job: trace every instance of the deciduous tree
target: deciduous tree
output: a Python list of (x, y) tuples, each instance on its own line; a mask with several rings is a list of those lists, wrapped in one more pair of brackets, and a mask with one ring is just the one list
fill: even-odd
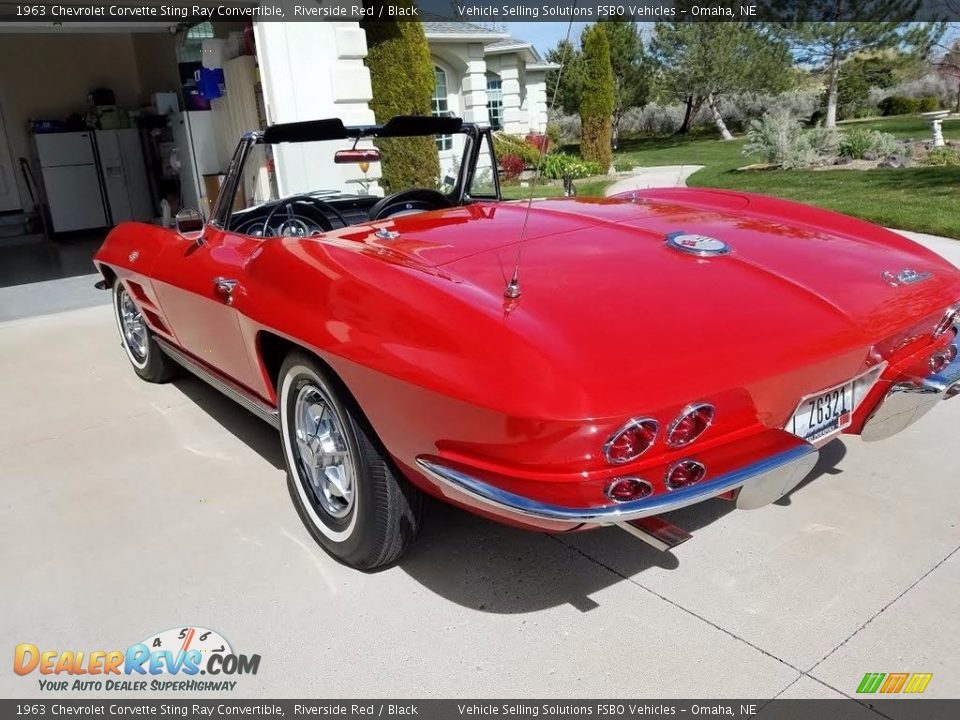
[(706, 104), (723, 140), (734, 139), (723, 119), (718, 102), (722, 96), (734, 93), (753, 92), (759, 93), (784, 91), (793, 82), (792, 61), (787, 44), (766, 24), (754, 23), (673, 21), (656, 23), (651, 51), (660, 65), (659, 83), (665, 92), (687, 103), (688, 116), (692, 117), (702, 105)]

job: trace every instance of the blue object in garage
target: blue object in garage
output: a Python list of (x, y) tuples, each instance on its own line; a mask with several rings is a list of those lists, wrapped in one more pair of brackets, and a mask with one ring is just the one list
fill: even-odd
[(198, 86), (201, 96), (208, 100), (216, 99), (222, 97), (225, 92), (225, 81), (223, 69), (221, 68), (211, 69), (202, 67), (199, 69)]

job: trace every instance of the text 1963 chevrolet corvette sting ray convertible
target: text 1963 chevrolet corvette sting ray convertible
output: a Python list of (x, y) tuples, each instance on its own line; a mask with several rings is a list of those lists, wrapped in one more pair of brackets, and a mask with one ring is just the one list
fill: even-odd
[[(663, 549), (687, 537), (660, 514), (719, 496), (751, 509), (779, 499), (811, 471), (821, 446), (843, 432), (880, 440), (909, 426), (935, 404), (960, 392), (956, 339), (960, 296), (960, 272), (936, 255), (889, 231), (845, 216), (766, 197), (699, 189), (649, 190), (612, 198), (502, 202), (489, 130), (450, 118), (398, 117), (380, 126), (345, 127), (338, 119), (279, 125), (243, 137), (209, 219), (181, 212), (176, 230), (132, 222), (113, 229), (95, 257), (104, 288), (111, 288), (123, 347), (138, 376), (159, 383), (183, 365), (279, 428), (294, 503), (311, 533), (334, 557), (359, 568), (374, 568), (397, 559), (418, 531), (422, 491), (498, 521), (554, 533), (616, 525)], [(376, 148), (400, 135), (431, 136), (443, 150), (461, 152), (458, 172), (437, 187), (390, 188), (384, 197), (369, 169), (392, 157)], [(302, 186), (317, 158), (350, 164), (319, 186)]]

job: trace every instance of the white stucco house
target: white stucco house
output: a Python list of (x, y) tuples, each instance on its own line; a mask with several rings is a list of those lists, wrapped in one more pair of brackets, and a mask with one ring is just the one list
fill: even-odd
[[(465, 22), (425, 20), (423, 26), (433, 60), (436, 86), (433, 104), (434, 114), (453, 114), (469, 122), (488, 123), (496, 129), (519, 135), (544, 132), (547, 124), (546, 73), (559, 66), (544, 61), (531, 44), (483, 26)], [(369, 71), (364, 62), (367, 52), (366, 35), (357, 22), (287, 23), (256, 23), (257, 52), (267, 119), (269, 124), (339, 116), (347, 124), (371, 123), (388, 119), (375, 117), (369, 106), (372, 95)], [(442, 168), (448, 169), (460, 156), (459, 138), (439, 138), (438, 143)], [(323, 170), (348, 176), (357, 171), (348, 165), (327, 167)], [(284, 183), (285, 170), (281, 158), (277, 170), (281, 190), (298, 183)]]

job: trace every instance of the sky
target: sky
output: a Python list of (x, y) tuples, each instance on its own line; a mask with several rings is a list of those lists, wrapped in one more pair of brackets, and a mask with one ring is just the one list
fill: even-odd
[[(566, 37), (568, 22), (551, 22), (535, 21), (533, 22), (512, 22), (504, 23), (505, 29), (512, 37), (532, 43), (542, 55)], [(960, 38), (960, 23), (947, 23), (947, 30), (941, 42), (942, 46), (949, 47), (952, 42)], [(571, 31), (571, 39), (578, 45), (580, 35), (587, 22), (573, 23)]]
[[(506, 32), (516, 38), (533, 44), (541, 55), (545, 55), (548, 50), (555, 46), (557, 42), (565, 38), (567, 31), (568, 22), (549, 22), (537, 21), (535, 22), (512, 22), (504, 23)], [(574, 23), (571, 32), (571, 39), (577, 44), (582, 29), (589, 23)]]

